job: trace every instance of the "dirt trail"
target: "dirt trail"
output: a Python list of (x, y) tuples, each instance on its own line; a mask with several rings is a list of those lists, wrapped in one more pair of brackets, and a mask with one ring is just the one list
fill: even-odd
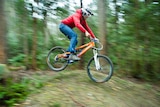
[(33, 94), (28, 97), (24, 103), (19, 106), (22, 107), (159, 107), (160, 103), (160, 90), (158, 89), (155, 90), (151, 85), (147, 84), (138, 84), (118, 78), (114, 76), (111, 79), (111, 80), (105, 83), (95, 83), (91, 81), (87, 75), (88, 74), (84, 71), (76, 70), (78, 71), (65, 71), (58, 73), (50, 75), (50, 76), (55, 77), (46, 83), (44, 87), (39, 90), (38, 89), (38, 93)]

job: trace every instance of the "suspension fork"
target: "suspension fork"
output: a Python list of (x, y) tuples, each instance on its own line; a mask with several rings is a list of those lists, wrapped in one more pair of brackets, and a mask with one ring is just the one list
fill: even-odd
[(94, 58), (96, 69), (96, 70), (100, 70), (100, 66), (99, 59), (97, 56), (98, 56), (98, 51), (95, 49), (93, 49)]

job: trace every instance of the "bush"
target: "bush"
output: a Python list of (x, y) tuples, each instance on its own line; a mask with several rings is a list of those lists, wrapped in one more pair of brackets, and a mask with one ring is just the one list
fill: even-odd
[(6, 86), (2, 86), (1, 84), (0, 89), (0, 105), (5, 105), (10, 107), (14, 105), (15, 103), (23, 101), (29, 93), (29, 92), (28, 88), (26, 84), (18, 83), (12, 83), (14, 84), (9, 84)]
[(14, 66), (20, 66), (24, 65), (24, 61), (25, 55), (24, 54), (20, 54), (10, 59), (8, 59), (9, 64), (13, 65)]

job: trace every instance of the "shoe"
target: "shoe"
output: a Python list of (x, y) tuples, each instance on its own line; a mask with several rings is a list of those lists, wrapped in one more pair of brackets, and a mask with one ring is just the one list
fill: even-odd
[(71, 64), (75, 61), (73, 60), (68, 60), (68, 63)]
[(70, 53), (68, 60), (80, 60), (80, 59), (77, 55), (71, 54)]

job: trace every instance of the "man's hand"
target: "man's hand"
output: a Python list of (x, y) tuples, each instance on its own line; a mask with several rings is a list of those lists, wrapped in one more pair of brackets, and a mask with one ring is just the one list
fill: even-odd
[(94, 39), (95, 42), (99, 42), (99, 39), (95, 38)]
[(86, 30), (85, 35), (86, 37), (90, 37), (91, 36), (90, 33), (89, 34)]

